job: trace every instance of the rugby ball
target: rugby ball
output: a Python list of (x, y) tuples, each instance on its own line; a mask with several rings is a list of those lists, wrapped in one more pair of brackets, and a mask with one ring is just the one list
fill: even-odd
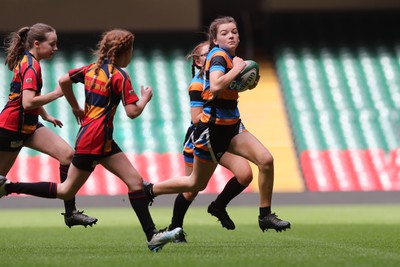
[(239, 92), (243, 92), (249, 89), (250, 88), (254, 87), (255, 84), (259, 75), (259, 67), (257, 63), (255, 61), (251, 60), (245, 60), (246, 66), (241, 72), (235, 80), (231, 83), (230, 88), (235, 89)]

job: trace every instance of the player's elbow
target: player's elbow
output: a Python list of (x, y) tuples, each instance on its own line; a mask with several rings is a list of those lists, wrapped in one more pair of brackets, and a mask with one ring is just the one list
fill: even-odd
[(134, 119), (140, 115), (141, 113), (141, 111), (137, 110), (128, 110), (130, 111), (126, 111), (126, 115), (129, 117), (127, 118)]
[(68, 74), (65, 74), (61, 76), (58, 80), (59, 85), (62, 87), (66, 85), (72, 85), (72, 82)]
[(137, 117), (142, 113), (143, 109), (135, 103), (136, 104), (129, 104), (125, 106), (125, 111), (127, 116), (131, 119), (133, 119)]
[(22, 105), (24, 109), (24, 110), (28, 110), (35, 109), (36, 107), (33, 102), (34, 101), (22, 101)]
[(223, 89), (221, 86), (215, 85), (214, 86), (210, 86), (210, 92), (213, 93), (213, 94), (218, 92)]

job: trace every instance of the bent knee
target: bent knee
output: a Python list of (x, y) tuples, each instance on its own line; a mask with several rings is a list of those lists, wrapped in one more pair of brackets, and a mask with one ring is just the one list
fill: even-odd
[(189, 201), (194, 201), (196, 197), (198, 194), (198, 192), (187, 192), (183, 193), (185, 199)]
[(248, 186), (252, 181), (253, 179), (253, 175), (251, 169), (247, 170), (246, 171), (239, 174), (235, 174), (236, 178), (240, 184), (244, 186)]
[(70, 148), (63, 150), (62, 152), (59, 159), (60, 164), (65, 165), (69, 165), (72, 161), (74, 154), (74, 149)]
[(193, 192), (199, 192), (203, 190), (207, 187), (207, 183), (204, 183), (200, 182), (198, 183), (194, 183), (190, 184), (189, 188), (190, 190), (188, 191)]
[(260, 162), (256, 165), (258, 165), (259, 169), (264, 170), (272, 170), (274, 167), (274, 159), (272, 155), (268, 154), (264, 154), (262, 158), (258, 161)]

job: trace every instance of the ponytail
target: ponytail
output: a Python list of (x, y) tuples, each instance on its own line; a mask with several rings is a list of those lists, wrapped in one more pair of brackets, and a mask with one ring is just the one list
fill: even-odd
[(37, 23), (29, 27), (24, 27), (20, 29), (16, 32), (12, 32), (9, 36), (6, 37), (5, 42), (7, 56), (5, 60), (5, 64), (7, 65), (9, 70), (13, 70), (21, 59), (25, 51), (31, 49), (33, 46), (35, 41), (44, 42), (47, 38), (46, 33), (51, 32), (55, 32), (54, 28), (46, 24), (41, 23)]
[(29, 27), (24, 27), (22, 28), (16, 32), (12, 32), (5, 40), (5, 44), (6, 48), (7, 56), (5, 60), (5, 64), (7, 65), (9, 70), (13, 70), (16, 66), (21, 58), (23, 54), (26, 49), (26, 42), (28, 33), (30, 29)]

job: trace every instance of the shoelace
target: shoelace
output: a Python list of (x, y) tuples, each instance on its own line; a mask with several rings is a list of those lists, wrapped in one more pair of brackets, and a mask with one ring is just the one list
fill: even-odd
[[(171, 231), (174, 229), (169, 230), (171, 229), (168, 229), (168, 227), (165, 227), (165, 228), (157, 230), (158, 231), (154, 233), (156, 234), (161, 233), (169, 231)], [(185, 236), (187, 236), (186, 232), (185, 232), (182, 230), (181, 234)]]
[(76, 214), (79, 215), (81, 215), (85, 217), (89, 217), (85, 214), (84, 215), (84, 210), (80, 211), (78, 209)]
[[(85, 217), (90, 217), (85, 214), (84, 213), (83, 215), (84, 211), (83, 209), (82, 211), (76, 210), (76, 213), (72, 213), (71, 216), (68, 217), (72, 217), (74, 215), (81, 215)], [(65, 213), (61, 213), (61, 215), (65, 215)]]
[(273, 218), (271, 219), (276, 223), (282, 222), (282, 220), (278, 218), (276, 214), (275, 213), (271, 213), (271, 215), (269, 215)]
[(155, 231), (153, 236), (159, 236), (164, 233), (167, 232), (167, 228), (163, 228), (165, 229), (160, 229), (156, 231)]
[(167, 227), (165, 227), (165, 228), (157, 230), (155, 233), (156, 234), (163, 233), (167, 231)]

